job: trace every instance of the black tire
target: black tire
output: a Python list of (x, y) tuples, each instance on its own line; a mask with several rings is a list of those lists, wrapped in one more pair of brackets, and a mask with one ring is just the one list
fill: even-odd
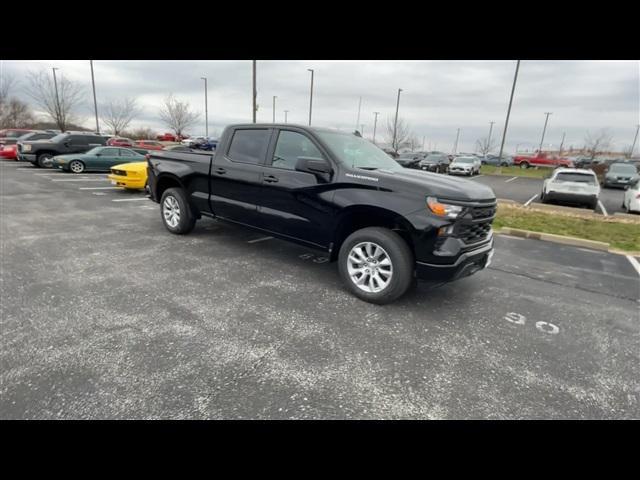
[(544, 191), (542, 191), (540, 195), (540, 199), (541, 203), (546, 203), (545, 194), (544, 196)]
[(528, 169), (529, 167), (529, 166), (528, 162), (521, 162), (519, 166), (520, 166), (521, 169)]
[(46, 165), (47, 160), (53, 158), (53, 154), (45, 153), (43, 154), (38, 155), (37, 159), (34, 165), (40, 168), (48, 168), (51, 166)]
[[(395, 232), (386, 228), (378, 227), (367, 227), (352, 233), (343, 243), (339, 252), (339, 270), (341, 278), (347, 288), (357, 297), (368, 302), (381, 305), (390, 303), (396, 300), (406, 293), (412, 284), (414, 276), (414, 263), (413, 256), (409, 247), (402, 237)], [(379, 246), (385, 251), (391, 262), (393, 272), (388, 284), (384, 289), (378, 292), (366, 292), (355, 284), (348, 272), (348, 258), (352, 249), (362, 242), (372, 242)]]
[(76, 159), (69, 162), (67, 171), (69, 171), (76, 174), (80, 174), (84, 172), (86, 169), (85, 164), (81, 161)]
[[(160, 205), (161, 218), (165, 226), (171, 233), (178, 234), (186, 234), (192, 231), (195, 225), (196, 220), (183, 189), (179, 188), (168, 188), (163, 194), (161, 198)], [(168, 208), (165, 205), (165, 201), (172, 205), (173, 202), (170, 198), (174, 199), (177, 203), (179, 218), (176, 225), (169, 224), (167, 219), (165, 216), (165, 210)]]
[(598, 202), (596, 201), (587, 205), (588, 208), (595, 211), (596, 210), (598, 206)]

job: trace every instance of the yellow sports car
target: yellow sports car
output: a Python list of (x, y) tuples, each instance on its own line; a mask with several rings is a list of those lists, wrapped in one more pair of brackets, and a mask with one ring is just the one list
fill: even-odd
[(111, 173), (108, 177), (112, 184), (118, 186), (133, 190), (145, 189), (147, 182), (147, 161), (135, 162), (121, 164), (114, 166), (110, 169)]

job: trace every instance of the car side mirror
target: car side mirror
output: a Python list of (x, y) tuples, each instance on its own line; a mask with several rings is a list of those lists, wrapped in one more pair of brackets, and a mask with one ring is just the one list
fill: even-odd
[(319, 174), (330, 175), (333, 171), (330, 164), (324, 159), (313, 157), (298, 157), (294, 170), (304, 172), (315, 174)]

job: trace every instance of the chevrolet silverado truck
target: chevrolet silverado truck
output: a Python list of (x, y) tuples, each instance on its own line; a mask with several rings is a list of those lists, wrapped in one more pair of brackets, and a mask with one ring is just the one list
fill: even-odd
[(494, 191), (480, 183), (402, 167), (374, 144), (356, 135), (328, 129), (288, 124), (247, 124), (226, 127), (214, 154), (203, 152), (152, 151), (147, 156), (147, 170), (151, 199), (159, 204), (162, 222), (170, 233), (186, 234), (194, 228), (195, 222), (203, 216), (243, 225), (276, 237), (326, 252), (331, 261), (337, 261), (339, 274), (347, 288), (360, 299), (379, 304), (392, 302), (404, 294), (418, 279), (441, 283), (471, 275), (488, 266), (493, 254), (492, 222), (497, 211)]

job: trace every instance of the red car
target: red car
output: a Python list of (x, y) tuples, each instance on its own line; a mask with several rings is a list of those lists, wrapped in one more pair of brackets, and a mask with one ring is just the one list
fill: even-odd
[(185, 139), (189, 138), (189, 136), (187, 135), (179, 135), (177, 136), (171, 133), (166, 133), (159, 135), (155, 138), (160, 141), (179, 142)]
[(29, 129), (5, 129), (0, 131), (0, 145), (7, 143), (5, 140), (14, 140), (21, 136), (34, 131), (35, 130)]
[(528, 168), (532, 166), (549, 167), (553, 168), (560, 167), (566, 167), (573, 168), (574, 166), (573, 162), (568, 158), (555, 155), (551, 155), (545, 152), (537, 152), (531, 156), (518, 155), (513, 157), (513, 164), (522, 168)]
[(112, 146), (132, 147), (134, 143), (132, 139), (120, 137), (112, 137), (114, 138), (110, 138), (105, 145)]
[(131, 147), (135, 147), (148, 150), (162, 150), (165, 146), (158, 141), (150, 140), (137, 140)]
[(17, 145), (15, 144), (11, 144), (13, 145), (8, 145), (0, 146), (0, 158), (10, 160), (17, 160)]

